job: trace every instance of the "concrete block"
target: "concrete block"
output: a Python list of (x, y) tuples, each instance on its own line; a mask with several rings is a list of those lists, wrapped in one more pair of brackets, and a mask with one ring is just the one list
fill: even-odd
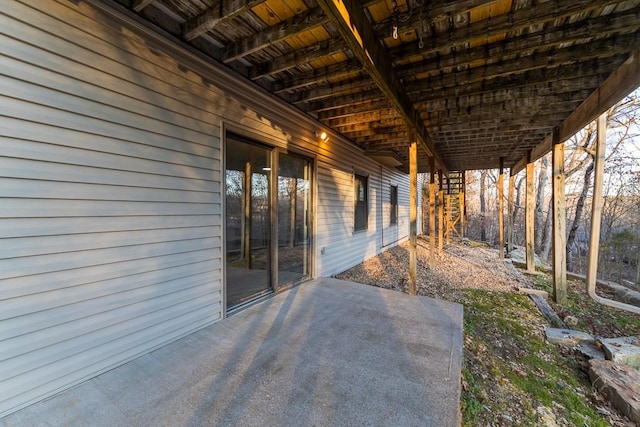
[(591, 359), (590, 364), (589, 375), (593, 385), (597, 389), (611, 401), (614, 406), (631, 420), (640, 424), (640, 371), (627, 366), (618, 364), (605, 360), (599, 360)]
[(530, 288), (518, 287), (518, 292), (522, 294), (532, 295), (536, 295), (540, 296), (544, 298), (548, 298), (548, 292), (542, 290)]
[(640, 337), (630, 336), (632, 337), (623, 337), (607, 339), (602, 339), (603, 348), (605, 353), (606, 359), (618, 363), (624, 364), (635, 368), (640, 369)]
[(559, 328), (545, 328), (545, 335), (548, 341), (552, 343), (557, 344), (568, 346), (575, 346), (583, 342), (591, 342), (595, 339), (590, 335), (586, 333), (579, 331), (569, 329)]

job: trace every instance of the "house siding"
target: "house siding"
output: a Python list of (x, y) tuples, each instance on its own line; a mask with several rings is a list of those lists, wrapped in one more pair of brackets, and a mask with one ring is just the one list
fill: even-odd
[[(140, 57), (128, 59), (122, 47), (110, 45), (62, 21), (76, 22), (77, 28), (97, 28), (97, 24), (71, 8), (71, 3), (34, 3), (34, 7), (16, 2), (6, 2), (0, 19), (1, 46), (0, 151), (0, 348), (0, 416), (214, 322), (222, 317), (221, 188), (220, 118), (194, 105), (195, 85), (185, 84), (180, 91), (164, 82), (166, 72)], [(142, 80), (139, 73), (151, 70)], [(34, 8), (45, 7), (46, 14)]]
[[(0, 417), (136, 357), (223, 318), (223, 208), (222, 161), (225, 129), (314, 158), (316, 166), (313, 277), (334, 275), (408, 238), (408, 176), (367, 159), (359, 148), (335, 135), (323, 144), (312, 137), (319, 124), (299, 114), (292, 119), (292, 112), (260, 91), (248, 90), (243, 84), (170, 43), (160, 42), (125, 19), (84, 2), (57, 1), (41, 2), (4, 2), (0, 17), (0, 343)], [(353, 173), (369, 176), (369, 219), (367, 231), (353, 232)], [(388, 219), (389, 182), (399, 185), (399, 224), (389, 227)]]

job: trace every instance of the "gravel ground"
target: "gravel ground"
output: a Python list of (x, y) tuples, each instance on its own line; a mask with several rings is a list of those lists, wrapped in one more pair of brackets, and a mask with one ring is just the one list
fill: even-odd
[[(514, 291), (520, 286), (528, 286), (530, 283), (528, 278), (508, 264), (508, 260), (500, 263), (497, 250), (489, 248), (475, 242), (452, 242), (446, 246), (442, 252), (435, 255), (432, 268), (428, 266), (430, 257), (428, 248), (429, 242), (420, 236), (417, 249), (418, 261), (417, 294), (453, 301), (460, 301), (460, 289), (480, 289), (502, 291)], [(409, 246), (407, 242), (368, 260), (363, 263), (337, 275), (336, 278), (407, 292), (408, 282)]]

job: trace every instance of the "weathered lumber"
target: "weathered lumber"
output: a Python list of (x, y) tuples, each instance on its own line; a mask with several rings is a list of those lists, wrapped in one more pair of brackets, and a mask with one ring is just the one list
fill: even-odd
[[(476, 22), (430, 38), (424, 42), (423, 53), (428, 54), (452, 48), (471, 42), (480, 35), (485, 38), (512, 32), (568, 17), (572, 15), (583, 14), (601, 7), (604, 3), (611, 5), (612, 1), (603, 1), (582, 0), (571, 2), (553, 2), (535, 3), (531, 6), (514, 10), (509, 13)], [(418, 14), (414, 14), (405, 22), (399, 24), (399, 33), (423, 27), (423, 18)], [(376, 25), (376, 33), (379, 38), (387, 37), (391, 34), (394, 23), (393, 18), (390, 18)], [(614, 0), (613, 3), (619, 3), (625, 0)]]
[[(408, 76), (412, 73), (422, 73), (440, 70), (447, 70), (454, 67), (468, 66), (476, 61), (485, 61), (489, 58), (496, 60), (507, 56), (525, 53), (534, 50), (548, 50), (566, 44), (583, 41), (592, 37), (596, 34), (608, 36), (617, 33), (637, 29), (640, 18), (640, 7), (618, 13), (590, 18), (587, 26), (584, 21), (579, 21), (566, 25), (535, 32), (528, 32), (522, 35), (501, 40), (486, 45), (453, 51), (448, 54), (438, 56), (429, 60), (415, 63), (406, 63), (407, 59), (417, 55), (426, 56), (423, 50), (415, 43), (408, 45), (404, 44), (389, 51), (395, 59), (395, 63), (400, 76)], [(623, 45), (625, 36), (619, 37), (613, 36), (605, 40), (611, 45)], [(574, 50), (572, 46), (566, 50)]]
[(436, 150), (433, 142), (429, 136), (422, 121), (417, 119), (417, 114), (400, 80), (388, 59), (388, 55), (379, 40), (359, 1), (353, 0), (318, 0), (318, 4), (336, 27), (350, 49), (359, 60), (380, 89), (404, 118), (427, 154), (434, 157), (440, 168), (446, 171), (447, 167), (442, 160)]
[(439, 180), (438, 203), (438, 212), (437, 216), (438, 220), (438, 250), (440, 253), (443, 251), (443, 247), (444, 227), (443, 228), (444, 220), (444, 197), (443, 178), (443, 174), (442, 170), (438, 170)]
[(417, 143), (412, 140), (409, 143), (409, 172), (410, 190), (409, 213), (409, 228), (410, 250), (409, 277), (409, 295), (416, 295), (417, 260), (417, 198), (418, 194), (417, 181)]
[(546, 300), (542, 296), (536, 295), (529, 295), (529, 296), (541, 313), (549, 322), (553, 326), (559, 328), (564, 328), (568, 327), (565, 324), (550, 306)]
[(504, 157), (500, 157), (499, 162), (499, 174), (497, 182), (498, 215), (498, 231), (499, 253), (499, 258), (502, 259), (504, 258)]
[(429, 250), (431, 267), (432, 265), (433, 267), (436, 247), (436, 193), (435, 176), (436, 174), (434, 158), (430, 156), (429, 161)]
[(222, 22), (227, 22), (232, 19), (249, 10), (253, 7), (264, 2), (266, 0), (222, 0), (209, 9), (205, 12), (185, 22), (183, 26), (183, 38), (188, 41), (192, 40), (208, 31), (210, 31)]
[(566, 304), (567, 298), (566, 259), (566, 210), (565, 187), (564, 156), (564, 142), (559, 139), (559, 133), (557, 128), (553, 134), (552, 169), (552, 205), (553, 213), (552, 217), (553, 237), (553, 277), (554, 301), (559, 304)]
[(354, 59), (350, 59), (345, 61), (330, 65), (325, 67), (313, 69), (312, 71), (286, 79), (282, 79), (274, 83), (271, 91), (276, 94), (291, 90), (298, 89), (317, 84), (328, 83), (336, 79), (340, 79), (351, 78), (358, 74), (362, 69), (360, 62)]
[[(598, 115), (602, 113), (624, 96), (640, 85), (640, 51), (635, 51), (630, 57), (613, 72), (607, 78), (578, 108), (561, 123), (559, 134), (559, 139), (565, 139), (569, 138)], [(529, 161), (534, 161), (546, 154), (551, 150), (552, 141), (551, 134), (531, 150)], [(513, 168), (516, 173), (526, 165), (527, 159), (522, 158)]]
[(542, 290), (530, 288), (520, 287), (519, 289), (518, 287), (518, 292), (522, 294), (532, 295), (536, 295), (546, 299), (547, 297), (548, 299), (548, 292)]
[(343, 52), (345, 49), (344, 42), (338, 38), (334, 38), (294, 51), (266, 62), (255, 64), (249, 75), (249, 79), (256, 80), (274, 74), (279, 73), (316, 60)]
[(225, 53), (222, 58), (223, 62), (227, 63), (239, 59), (256, 52), (301, 32), (308, 31), (325, 24), (330, 21), (320, 8), (313, 8), (305, 11), (260, 32), (250, 37), (245, 37), (233, 44), (225, 47)]
[(590, 55), (578, 56), (580, 60), (568, 65), (561, 62), (562, 65), (553, 66), (554, 63), (543, 65), (526, 67), (526, 61), (538, 61), (537, 57), (533, 59), (514, 62), (499, 63), (467, 70), (455, 73), (448, 73), (414, 81), (406, 84), (406, 90), (410, 95), (423, 91), (427, 88), (434, 94), (439, 90), (454, 87), (464, 87), (475, 88), (474, 84), (488, 86), (494, 89), (504, 88), (506, 83), (528, 85), (538, 82), (547, 82), (552, 83), (563, 80), (569, 75), (576, 75), (585, 76), (601, 74), (605, 70), (610, 70), (612, 63), (622, 63), (626, 57), (625, 49), (620, 47), (610, 49), (611, 55), (606, 58), (594, 57)]

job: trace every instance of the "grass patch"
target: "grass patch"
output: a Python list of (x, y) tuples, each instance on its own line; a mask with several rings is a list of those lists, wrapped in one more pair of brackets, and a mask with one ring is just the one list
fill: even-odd
[(511, 293), (466, 289), (460, 302), (465, 305), (464, 329), (465, 333), (465, 364), (462, 371), (463, 385), (461, 407), (464, 426), (491, 425), (511, 425), (534, 426), (544, 425), (545, 421), (552, 417), (559, 425), (608, 426), (608, 421), (596, 412), (590, 401), (591, 386), (583, 367), (578, 359), (568, 354), (562, 354), (559, 347), (546, 343), (543, 333), (546, 323), (528, 297)]
[[(555, 304), (550, 297), (549, 303), (562, 319), (569, 315), (575, 317), (578, 323), (574, 328), (591, 334), (595, 336), (608, 338), (613, 337), (640, 335), (640, 315), (635, 314), (603, 305), (594, 301), (586, 295), (585, 284), (581, 281), (569, 280), (567, 286), (568, 302), (563, 305)], [(553, 281), (552, 276), (548, 275), (538, 275), (533, 278), (536, 287), (548, 291), (549, 295), (553, 295)], [(602, 294), (606, 297), (611, 297), (611, 295)]]

